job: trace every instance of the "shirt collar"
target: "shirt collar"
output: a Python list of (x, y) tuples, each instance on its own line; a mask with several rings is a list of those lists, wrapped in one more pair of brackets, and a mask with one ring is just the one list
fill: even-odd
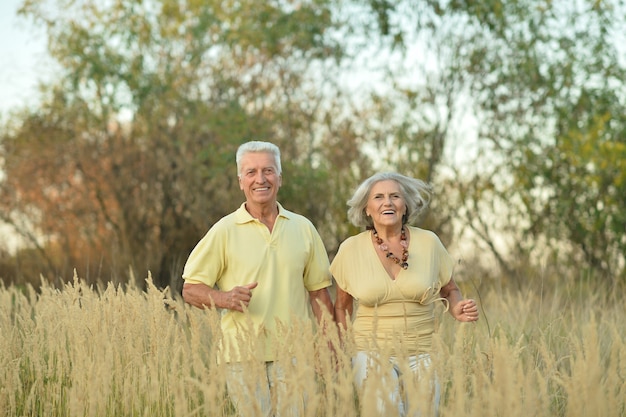
[[(242, 224), (250, 222), (255, 220), (245, 208), (245, 202), (240, 205), (240, 207), (235, 211), (236, 221), (237, 224)], [(287, 219), (291, 219), (291, 212), (283, 208), (283, 206), (277, 201), (278, 211), (279, 209), (278, 217), (283, 217)]]

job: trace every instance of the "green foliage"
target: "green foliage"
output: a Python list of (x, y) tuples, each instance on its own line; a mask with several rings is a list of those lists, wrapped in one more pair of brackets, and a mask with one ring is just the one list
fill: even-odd
[[(41, 216), (33, 219), (34, 233), (48, 239), (41, 246), (50, 279), (76, 267), (94, 281), (120, 278), (128, 267), (154, 270), (158, 285), (180, 285), (181, 264), (195, 243), (217, 219), (236, 208), (243, 199), (237, 185), (234, 156), (238, 144), (251, 139), (266, 139), (285, 145), (285, 159), (299, 160), (302, 139), (311, 135), (310, 127), (317, 116), (301, 104), (311, 88), (307, 66), (341, 58), (341, 48), (324, 34), (333, 26), (327, 1), (312, 1), (291, 7), (272, 2), (178, 2), (170, 1), (58, 2), (41, 0), (26, 3), (22, 11), (48, 27), (51, 53), (64, 70), (43, 107), (24, 120), (17, 134), (5, 134), (5, 172), (10, 181), (3, 184), (4, 205), (13, 208), (3, 220), (15, 225), (23, 214), (36, 210)], [(308, 194), (287, 192), (286, 197), (294, 196), (293, 208), (301, 208), (318, 223), (323, 223), (324, 207), (301, 203)], [(294, 189), (314, 191), (307, 175), (294, 175)], [(314, 168), (300, 160), (304, 168), (292, 171), (309, 172)]]
[(125, 279), (127, 268), (153, 271), (158, 285), (179, 288), (181, 266), (192, 247), (215, 221), (235, 208), (243, 201), (235, 173), (234, 153), (238, 145), (253, 138), (276, 142), (283, 152), (284, 184), (278, 198), (286, 207), (309, 217), (320, 231), (331, 257), (342, 240), (357, 231), (347, 223), (345, 203), (358, 183), (376, 170), (394, 170), (432, 182), (437, 192), (425, 226), (436, 231), (456, 254), (467, 247), (477, 272), (497, 277), (502, 274), (484, 266), (488, 254), (506, 277), (519, 281), (548, 264), (561, 265), (575, 278), (583, 270), (618, 281), (624, 280), (625, 180), (625, 68), (619, 47), (626, 14), (621, 1), (479, 1), (399, 0), (285, 2), (170, 0), (25, 0), (20, 12), (48, 30), (49, 50), (61, 69), (57, 79), (45, 86), (46, 96), (39, 108), (17, 114), (1, 133), (0, 220), (11, 225), (31, 246), (15, 259), (39, 259), (19, 272), (21, 280), (33, 282), (40, 270), (52, 282), (76, 268), (90, 281)]
[[(618, 132), (614, 132), (610, 125), (613, 117), (607, 114), (595, 116), (584, 128), (581, 121), (577, 128), (563, 133), (552, 147), (546, 147), (541, 155), (528, 153), (524, 162), (528, 171), (535, 169), (537, 173), (531, 171), (527, 173), (537, 181), (541, 178), (549, 185), (550, 198), (546, 200), (534, 224), (539, 225), (551, 236), (562, 236), (579, 247), (586, 264), (594, 269), (609, 273), (620, 270), (618, 265), (612, 264), (620, 258), (614, 255), (626, 252), (626, 244), (621, 237), (626, 229), (626, 219), (622, 208), (626, 202), (623, 178), (626, 171), (626, 143)], [(565, 221), (554, 223), (545, 221), (559, 217)]]
[[(479, 140), (489, 147), (487, 169), (472, 181), (496, 186), (497, 194), (508, 207), (511, 223), (525, 219), (515, 227), (518, 231), (516, 257), (523, 251), (528, 255), (538, 246), (568, 258), (575, 265), (597, 271), (615, 281), (624, 278), (624, 187), (624, 153), (626, 125), (622, 116), (626, 105), (626, 68), (620, 57), (618, 35), (623, 27), (625, 15), (622, 2), (514, 1), (451, 1), (444, 6), (439, 2), (430, 2), (441, 19), (455, 16), (464, 22), (463, 32), (452, 29), (449, 33), (465, 47), (458, 49), (459, 70), (466, 74), (467, 86), (479, 123)], [(479, 234), (489, 230), (490, 217), (470, 207), (471, 217), (482, 220), (472, 226)], [(482, 240), (493, 242), (493, 231)], [(503, 249), (499, 256), (508, 256)], [(497, 225), (501, 233), (505, 226)]]

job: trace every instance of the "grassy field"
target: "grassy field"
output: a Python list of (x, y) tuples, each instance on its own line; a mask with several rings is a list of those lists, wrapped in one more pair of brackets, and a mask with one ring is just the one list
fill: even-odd
[[(219, 338), (219, 314), (192, 308), (151, 286), (145, 292), (135, 288), (108, 287), (96, 290), (76, 279), (61, 290), (45, 286), (39, 291), (0, 287), (0, 414), (7, 416), (227, 416), (235, 415), (226, 395), (223, 365), (216, 361), (215, 341)], [(441, 416), (469, 416), (626, 416), (626, 316), (623, 302), (607, 303), (599, 290), (574, 286), (548, 295), (542, 292), (489, 290), (479, 296), (483, 317), (477, 324), (458, 324), (448, 314), (438, 309), (438, 331), (434, 346), (433, 363), (442, 385)], [(287, 385), (294, 394), (306, 392), (308, 396), (306, 416), (340, 416), (377, 415), (367, 396), (358, 406), (352, 387), (348, 353), (337, 353), (338, 366), (334, 366), (324, 337), (315, 334), (308, 328), (286, 329), (285, 345), (281, 347), (297, 357), (299, 366), (289, 377)], [(419, 386), (407, 384), (407, 394), (417, 404), (422, 396)], [(252, 397), (246, 415), (255, 415), (255, 403)]]

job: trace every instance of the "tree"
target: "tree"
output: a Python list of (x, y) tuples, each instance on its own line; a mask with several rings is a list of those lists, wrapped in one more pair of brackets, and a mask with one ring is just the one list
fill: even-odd
[(234, 153), (237, 146), (248, 139), (270, 139), (282, 148), (285, 179), (279, 198), (289, 208), (307, 215), (318, 227), (331, 257), (342, 240), (357, 231), (347, 223), (345, 202), (359, 182), (376, 170), (394, 170), (432, 182), (437, 192), (431, 213), (422, 225), (436, 231), (447, 244), (471, 240), (477, 262), (487, 250), (506, 275), (519, 282), (544, 260), (569, 260), (554, 267), (558, 274), (587, 269), (624, 278), (624, 136), (624, 68), (614, 39), (624, 25), (624, 6), (618, 1), (438, 1), (434, 0), (366, 1), (311, 0), (303, 2), (118, 0), (104, 4), (91, 0), (27, 0), (21, 12), (48, 27), (50, 50), (64, 72), (48, 87), (47, 101), (5, 128), (1, 139), (4, 177), (0, 182), (0, 215), (33, 244), (51, 277), (68, 276), (74, 266), (92, 279), (123, 280), (130, 265), (138, 278), (149, 268), (159, 286), (180, 285), (180, 269), (189, 251), (211, 224), (243, 201), (236, 183)]
[[(626, 14), (623, 2), (617, 1), (468, 1), (410, 0), (395, 2), (372, 0), (367, 3), (374, 21), (371, 26), (401, 58), (400, 63), (423, 61), (425, 69), (419, 74), (432, 74), (422, 84), (416, 76), (404, 84), (395, 84), (396, 92), (409, 92), (406, 96), (421, 98), (404, 113), (412, 136), (397, 130), (383, 139), (383, 144), (399, 150), (393, 165), (432, 166), (437, 169), (420, 171), (439, 184), (447, 199), (438, 209), (457, 226), (456, 237), (473, 235), (477, 246), (489, 250), (506, 275), (521, 280), (520, 272), (539, 263), (532, 261), (536, 255), (550, 253), (548, 260), (568, 260), (555, 268), (559, 274), (578, 271), (581, 266), (608, 276), (624, 278), (624, 162), (625, 67), (619, 51)], [(465, 158), (453, 158), (453, 146), (465, 150)], [(416, 159), (401, 154), (415, 148)]]
[(520, 247), (531, 254), (538, 241), (544, 241), (549, 250), (577, 261), (573, 262), (610, 277), (624, 276), (623, 260), (626, 247), (623, 236), (626, 225), (621, 209), (624, 205), (624, 168), (626, 124), (622, 117), (626, 103), (626, 68), (621, 60), (615, 35), (620, 34), (626, 13), (622, 2), (517, 2), (495, 1), (490, 7), (474, 2), (455, 1), (449, 4), (445, 13), (459, 13), (466, 17), (472, 42), (465, 59), (473, 99), (479, 109), (476, 115), (482, 119), (480, 136), (494, 147), (512, 180), (498, 193), (512, 204), (518, 203), (513, 212), (527, 221), (520, 234)]
[[(331, 65), (341, 57), (341, 48), (324, 33), (333, 26), (326, 1), (302, 2), (297, 8), (275, 2), (115, 1), (104, 4), (96, 1), (48, 2), (43, 0), (27, 2), (21, 12), (48, 26), (51, 53), (65, 71), (56, 85), (51, 86), (48, 103), (24, 118), (20, 128), (3, 136), (6, 180), (2, 182), (2, 205), (8, 209), (4, 220), (16, 225), (20, 216), (28, 215), (34, 227), (22, 232), (43, 237), (41, 252), (48, 261), (50, 275), (69, 277), (71, 268), (77, 267), (83, 276), (97, 280), (123, 280), (130, 266), (140, 278), (149, 269), (160, 286), (179, 282), (181, 265), (193, 245), (213, 222), (243, 201), (236, 183), (234, 156), (236, 146), (248, 139), (271, 139), (282, 146), (285, 160), (294, 162), (294, 171), (317, 172), (314, 160), (302, 160), (316, 113), (304, 104), (311, 90), (311, 68)], [(313, 189), (297, 182), (308, 178), (294, 175), (295, 183), (286, 182), (286, 195), (300, 195), (288, 189)], [(321, 222), (324, 205), (308, 206), (304, 213)]]

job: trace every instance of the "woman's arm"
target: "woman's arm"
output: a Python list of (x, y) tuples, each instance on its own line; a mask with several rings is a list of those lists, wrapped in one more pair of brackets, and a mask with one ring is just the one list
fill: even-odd
[(476, 302), (472, 299), (464, 299), (458, 287), (453, 278), (451, 278), (448, 284), (441, 288), (440, 292), (440, 296), (448, 301), (449, 305), (449, 312), (456, 320), (464, 322), (470, 322), (477, 321), (479, 317), (478, 308)]
[(353, 297), (348, 293), (343, 290), (338, 286), (336, 286), (336, 299), (334, 307), (335, 321), (340, 328), (340, 330), (343, 326), (343, 331), (347, 330), (347, 322), (350, 318), (353, 312)]

